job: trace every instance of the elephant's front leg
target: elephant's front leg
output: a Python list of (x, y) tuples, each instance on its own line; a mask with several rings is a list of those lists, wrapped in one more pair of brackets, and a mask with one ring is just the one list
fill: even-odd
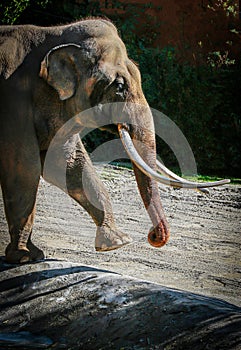
[[(66, 182), (68, 194), (82, 206), (90, 215), (94, 221), (97, 227), (95, 242), (95, 249), (98, 251), (105, 251), (117, 249), (132, 242), (132, 239), (126, 234), (120, 231), (116, 226), (109, 196), (102, 182), (97, 174), (95, 169), (79, 136), (75, 135), (69, 140), (69, 147), (66, 169)], [(57, 177), (54, 178), (50, 176), (47, 180), (63, 189), (63, 185), (58, 181)], [(68, 148), (68, 143), (66, 147)]]
[(133, 240), (126, 234), (117, 229), (114, 218), (109, 196), (102, 182), (99, 178), (85, 149), (80, 139), (76, 143), (76, 149), (70, 160), (68, 161), (66, 173), (67, 177), (66, 181), (69, 195), (73, 198), (91, 215), (97, 227), (95, 242), (95, 247), (97, 251), (106, 251), (116, 249), (131, 242)]

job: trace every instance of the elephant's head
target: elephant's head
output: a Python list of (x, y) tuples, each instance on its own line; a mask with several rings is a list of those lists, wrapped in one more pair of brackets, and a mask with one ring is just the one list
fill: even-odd
[[(149, 242), (156, 247), (161, 247), (166, 243), (169, 237), (169, 231), (167, 221), (164, 214), (159, 196), (158, 181), (172, 186), (200, 189), (209, 186), (218, 185), (226, 182), (198, 184), (179, 178), (156, 160), (156, 152), (155, 133), (152, 115), (150, 109), (142, 91), (140, 72), (135, 63), (128, 58), (125, 46), (118, 35), (114, 25), (108, 24), (108, 28), (97, 31), (91, 36), (79, 43), (71, 43), (58, 46), (49, 51), (42, 63), (40, 75), (51, 86), (57, 91), (60, 100), (64, 101), (65, 107), (72, 116), (88, 108), (111, 103), (110, 118), (105, 128), (115, 132), (119, 134), (125, 148), (131, 159), (140, 193), (153, 225), (148, 236)], [(116, 109), (114, 102), (123, 102), (123, 110)], [(124, 117), (115, 114), (123, 112)], [(162, 176), (158, 171), (162, 172), (166, 177)]]

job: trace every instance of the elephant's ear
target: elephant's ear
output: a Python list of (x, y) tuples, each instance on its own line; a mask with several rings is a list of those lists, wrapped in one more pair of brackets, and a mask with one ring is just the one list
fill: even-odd
[(17, 69), (23, 62), (25, 58), (31, 51), (33, 46), (37, 46), (44, 41), (45, 37), (45, 33), (40, 30), (34, 26), (4, 26), (0, 28), (0, 76), (2, 75), (7, 80)]
[(44, 79), (51, 86), (57, 91), (61, 100), (65, 100), (68, 99), (74, 95), (76, 91), (77, 84), (79, 77), (79, 73), (77, 69), (76, 62), (76, 57), (80, 52), (81, 46), (74, 44), (66, 44), (55, 47), (48, 52), (41, 64), (40, 77)]

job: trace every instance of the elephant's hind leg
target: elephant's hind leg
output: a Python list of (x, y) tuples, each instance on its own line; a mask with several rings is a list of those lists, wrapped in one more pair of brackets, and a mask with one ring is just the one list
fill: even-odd
[(1, 164), (1, 182), (6, 216), (9, 228), (10, 236), (11, 240), (6, 249), (6, 261), (10, 263), (21, 263), (43, 259), (44, 257), (42, 250), (38, 249), (31, 241), (31, 237), (35, 211), (35, 203), (37, 190), (39, 181), (40, 167), (40, 161), (30, 158), (20, 150), (11, 156), (11, 158), (7, 157)]
[(19, 226), (15, 224), (10, 230), (11, 241), (5, 250), (6, 260), (9, 263), (23, 263), (27, 262), (40, 260), (44, 258), (43, 251), (35, 246), (31, 241), (32, 229), (34, 218), (35, 211), (33, 208), (33, 212), (28, 216), (26, 222)]

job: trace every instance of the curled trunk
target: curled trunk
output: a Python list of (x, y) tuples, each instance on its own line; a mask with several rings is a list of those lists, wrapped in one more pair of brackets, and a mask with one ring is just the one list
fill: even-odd
[[(157, 181), (152, 178), (139, 169), (135, 161), (131, 158), (138, 187), (140, 193), (145, 207), (152, 222), (153, 227), (151, 229), (148, 235), (148, 240), (150, 244), (156, 247), (160, 247), (167, 243), (170, 234), (168, 225), (161, 202)], [(130, 133), (130, 137), (132, 138), (135, 148), (145, 163), (151, 168), (155, 170), (156, 168), (156, 147), (154, 127), (150, 110), (148, 106), (139, 106), (131, 109), (132, 120), (134, 120), (133, 124), (126, 127)], [(122, 131), (125, 127), (119, 124), (118, 128), (120, 136), (123, 142), (123, 135)], [(138, 119), (138, 123), (134, 121)], [(122, 143), (126, 146), (125, 142)]]
[[(194, 189), (206, 194), (209, 191), (204, 187), (211, 187), (218, 186), (231, 182), (227, 179), (214, 182), (200, 183), (189, 181), (178, 176), (172, 172), (156, 159), (156, 152), (155, 133), (153, 121), (150, 109), (147, 104), (142, 105), (130, 104), (126, 108), (132, 122), (131, 124), (118, 124), (118, 131), (124, 147), (132, 162), (139, 190), (145, 206), (153, 225), (153, 227), (149, 233), (148, 238), (149, 243), (156, 247), (161, 247), (169, 240), (169, 231), (168, 226), (159, 196), (158, 182), (178, 188), (183, 188)], [(165, 176), (160, 175), (161, 172)]]

